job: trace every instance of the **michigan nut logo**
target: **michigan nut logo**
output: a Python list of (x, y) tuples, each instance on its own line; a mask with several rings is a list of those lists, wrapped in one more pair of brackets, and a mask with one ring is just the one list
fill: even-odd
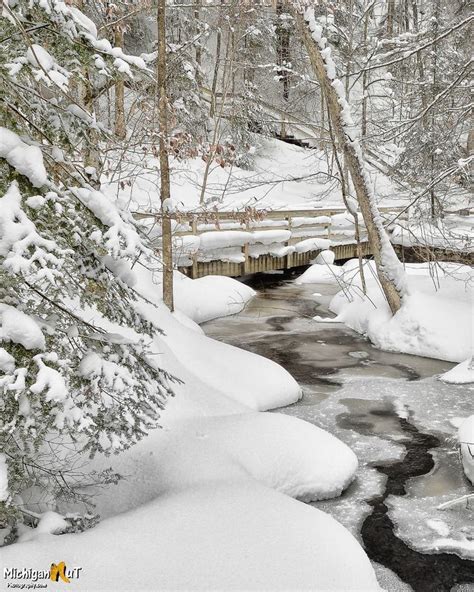
[(66, 572), (66, 565), (64, 561), (57, 564), (53, 563), (51, 564), (50, 573), (50, 579), (53, 581), (58, 582), (60, 577), (65, 583), (70, 583), (71, 580), (67, 577)]

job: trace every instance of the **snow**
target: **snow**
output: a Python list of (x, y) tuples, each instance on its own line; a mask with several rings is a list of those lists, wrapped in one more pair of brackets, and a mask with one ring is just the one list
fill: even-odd
[(300, 284), (330, 284), (337, 283), (338, 279), (342, 272), (342, 268), (339, 266), (331, 264), (325, 264), (317, 263), (308, 268), (304, 273), (295, 280), (295, 283)]
[(314, 250), (327, 249), (330, 245), (330, 240), (326, 239), (316, 238), (312, 238), (304, 240), (298, 242), (295, 246), (295, 251), (298, 253), (303, 253), (308, 252)]
[(200, 248), (205, 249), (214, 249), (224, 247), (243, 246), (249, 239), (249, 233), (242, 231), (233, 231), (229, 230), (225, 231), (206, 232), (200, 235)]
[(472, 361), (472, 357), (460, 363), (439, 377), (443, 381), (447, 383), (458, 384), (463, 384), (474, 383), (474, 369)]
[(13, 167), (21, 174), (26, 176), (34, 187), (41, 187), (47, 183), (47, 175), (43, 161), (42, 153), (39, 147), (25, 144), (16, 133), (4, 127), (0, 127), (0, 156), (6, 159), (9, 164)]
[(118, 209), (114, 202), (102, 193), (100, 191), (83, 188), (74, 188), (73, 192), (84, 205), (89, 208), (98, 219), (104, 224), (110, 228), (103, 236), (105, 247), (110, 250), (112, 256), (117, 256), (121, 254), (125, 256), (136, 255), (136, 253), (144, 250), (142, 242), (130, 220), (127, 221), (123, 218), (126, 214)]
[[(197, 590), (312, 590), (316, 587), (327, 590), (380, 590), (367, 556), (355, 538), (332, 517), (289, 496), (307, 501), (337, 496), (352, 481), (358, 462), (352, 450), (328, 433), (299, 419), (257, 411), (295, 402), (301, 395), (300, 387), (286, 371), (272, 361), (206, 337), (181, 310), (187, 308), (196, 320), (240, 309), (254, 291), (230, 278), (207, 277), (197, 281), (182, 277), (176, 287), (177, 314), (172, 315), (160, 301), (160, 287), (151, 271), (141, 263), (134, 267), (138, 297), (135, 308), (152, 322), (157, 322), (166, 334), (153, 338), (151, 356), (157, 356), (159, 365), (182, 379), (162, 416), (163, 429), (153, 431), (136, 445), (114, 458), (98, 455), (89, 467), (98, 470), (110, 466), (126, 477), (115, 486), (99, 489), (93, 498), (103, 522), (84, 533), (55, 536), (49, 533), (65, 529), (61, 516), (53, 512), (42, 515), (38, 528), (22, 533), (20, 541), (2, 550), (2, 562), (12, 568), (27, 565), (34, 569), (50, 565), (52, 557), (60, 557), (83, 567), (81, 577), (74, 582), (74, 589), (92, 591), (145, 589), (166, 582), (166, 589)], [(104, 369), (102, 362), (86, 354), (84, 372), (108, 371), (108, 380), (116, 380), (113, 368)], [(103, 328), (110, 333), (122, 333), (124, 339), (134, 339), (134, 332), (102, 320)], [(50, 509), (67, 516), (68, 506)], [(97, 549), (109, 549), (98, 560)], [(98, 325), (97, 311), (90, 311)]]
[[(68, 391), (65, 380), (59, 371), (45, 364), (43, 360), (43, 356), (41, 354), (33, 357), (38, 369), (35, 382), (30, 387), (30, 391), (37, 394), (45, 391), (45, 401), (56, 401), (54, 402), (64, 401), (68, 396)], [(51, 354), (47, 357), (53, 361), (57, 361), (57, 357), (56, 354)]]
[(334, 321), (344, 323), (356, 331), (367, 336), (376, 347), (389, 351), (395, 351), (456, 362), (460, 362), (471, 356), (472, 348), (472, 272), (469, 267), (456, 264), (438, 263), (434, 268), (428, 264), (409, 264), (405, 266), (409, 293), (405, 297), (401, 308), (393, 317), (379, 287), (372, 262), (363, 262), (368, 289), (367, 297), (363, 296), (358, 275), (358, 260), (352, 260), (336, 270), (328, 269), (325, 274), (318, 265), (311, 267), (298, 279), (298, 283), (337, 282), (343, 285), (331, 302), (330, 309), (337, 315)]
[[(252, 410), (264, 410), (296, 402), (301, 397), (301, 389), (294, 379), (281, 367), (273, 361), (240, 349), (213, 340), (186, 327), (172, 317), (164, 316), (160, 319), (160, 326), (167, 334), (163, 339), (185, 367), (201, 377), (202, 381), (215, 390), (225, 393), (228, 397)], [(179, 284), (176, 290), (176, 307), (182, 312), (186, 313), (186, 306), (191, 306), (198, 316), (193, 317), (195, 321), (218, 316), (212, 304), (212, 283), (219, 290), (214, 301), (226, 315), (241, 309), (243, 303), (242, 294), (248, 296), (250, 288), (244, 286), (235, 288), (236, 280), (208, 276), (199, 280), (186, 280), (190, 282), (197, 282), (198, 289), (194, 297), (199, 294), (205, 298), (198, 307), (193, 301), (185, 302), (182, 310)], [(143, 266), (136, 266), (135, 270), (138, 280), (136, 290), (150, 301), (156, 301), (157, 291), (152, 275)], [(156, 317), (156, 308), (147, 302), (143, 302), (138, 305), (141, 313), (152, 322)], [(194, 283), (185, 287), (192, 299)]]
[(290, 239), (292, 233), (288, 230), (261, 230), (252, 232), (251, 243), (260, 243), (264, 245), (268, 245), (279, 242), (281, 243), (285, 242)]
[(325, 265), (333, 265), (335, 260), (335, 255), (333, 251), (327, 250), (325, 250), (320, 253), (317, 256), (314, 261), (314, 264)]
[[(324, 225), (331, 221), (330, 216), (326, 214), (327, 210), (344, 211), (338, 184), (329, 185), (324, 173), (329, 173), (329, 167), (324, 152), (318, 149), (309, 150), (274, 139), (261, 138), (252, 168), (248, 170), (234, 165), (230, 177), (228, 168), (217, 167), (211, 170), (206, 197), (205, 207), (230, 212), (243, 212), (250, 205), (258, 210), (314, 210), (314, 216), (296, 216), (292, 220), (293, 231), (309, 223)], [(134, 174), (129, 177), (133, 186), (122, 188), (119, 183), (103, 177), (104, 192), (111, 197), (130, 201), (130, 210), (135, 211), (157, 211), (159, 205), (156, 200), (156, 171), (158, 160), (149, 157), (132, 163)], [(201, 211), (200, 193), (206, 164), (199, 158), (190, 158), (184, 162), (171, 158), (170, 163), (173, 173), (171, 177), (171, 192), (174, 209), (181, 211)], [(408, 204), (408, 196), (394, 187), (389, 179), (374, 169), (370, 169), (370, 173), (377, 182), (377, 195), (383, 205), (401, 206)], [(283, 220), (250, 221), (250, 228), (258, 228), (263, 222), (267, 225), (284, 226)], [(209, 224), (207, 229), (198, 224), (198, 230), (210, 230), (216, 226)], [(317, 215), (320, 208), (325, 208), (324, 215)], [(321, 173), (323, 180), (318, 182), (317, 173)], [(347, 219), (352, 220), (352, 216), (346, 213)], [(210, 210), (209, 218), (212, 222), (213, 216)], [(229, 229), (221, 224), (222, 229)]]
[(427, 525), (439, 535), (445, 537), (449, 536), (450, 530), (450, 529), (448, 525), (443, 521), (439, 519), (431, 519), (426, 521)]
[(13, 307), (6, 304), (0, 303), (0, 342), (10, 342), (22, 345), (25, 349), (30, 350), (38, 349), (43, 350), (46, 344), (44, 335), (35, 320), (30, 316)]
[(15, 358), (8, 353), (5, 349), (0, 347), (0, 371), (6, 373), (10, 373), (14, 371), (15, 367)]
[(306, 502), (338, 497), (353, 479), (357, 468), (357, 458), (352, 451), (329, 433), (299, 419), (280, 414), (254, 413), (214, 418), (208, 418), (193, 422), (192, 429), (198, 437), (205, 437), (209, 445), (213, 446), (220, 451), (224, 451), (249, 473), (251, 477), (271, 488)]
[(202, 323), (217, 317), (236, 314), (242, 310), (255, 293), (253, 289), (234, 279), (223, 276), (207, 276), (193, 280), (188, 278), (179, 272), (175, 272), (174, 276), (175, 282), (175, 307), (197, 323)]
[(474, 415), (470, 415), (460, 426), (458, 432), (458, 437), (461, 449), (461, 456), (465, 473), (468, 478), (474, 486)]
[(97, 38), (97, 30), (96, 26), (84, 13), (74, 6), (68, 5), (68, 9), (74, 20), (89, 33), (94, 37)]
[(55, 59), (50, 55), (48, 51), (41, 46), (37, 44), (32, 44), (27, 51), (26, 56), (31, 65), (38, 68), (39, 67), (43, 68), (47, 72), (53, 68), (56, 64)]
[[(368, 592), (379, 588), (369, 561), (356, 540), (332, 518), (322, 512), (298, 502), (251, 481), (235, 482), (227, 474), (227, 479), (169, 493), (132, 512), (104, 521), (92, 530), (80, 534), (56, 536), (43, 534), (40, 539), (6, 548), (2, 551), (4, 565), (22, 568), (26, 559), (30, 568), (37, 569), (50, 565), (52, 557), (71, 557), (82, 567), (81, 577), (74, 581), (74, 590), (102, 591), (138, 590), (164, 586), (170, 590), (314, 590), (315, 586), (325, 590), (358, 590)], [(108, 553), (102, 553), (98, 562), (97, 549), (107, 549)]]
[(43, 513), (40, 518), (38, 524), (35, 529), (29, 529), (19, 536), (19, 542), (21, 543), (36, 539), (42, 535), (49, 534), (57, 534), (63, 532), (70, 524), (59, 514), (51, 510)]
[(45, 239), (39, 235), (34, 224), (28, 217), (21, 206), (21, 196), (18, 188), (18, 184), (15, 180), (10, 186), (4, 196), (0, 198), (0, 254), (4, 259), (2, 266), (10, 272), (28, 274), (31, 282), (33, 271), (33, 263), (41, 259), (42, 264), (39, 273), (43, 275), (49, 274), (51, 279), (55, 274), (53, 268), (59, 265), (59, 261), (51, 251), (66, 253), (58, 248), (54, 241)]

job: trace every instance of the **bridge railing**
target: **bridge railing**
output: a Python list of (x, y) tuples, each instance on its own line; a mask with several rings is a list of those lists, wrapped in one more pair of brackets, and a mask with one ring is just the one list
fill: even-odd
[[(237, 276), (263, 271), (286, 269), (308, 264), (320, 251), (329, 248), (336, 252), (336, 260), (355, 256), (356, 248), (352, 216), (343, 208), (333, 208), (298, 210), (279, 210), (267, 211), (248, 208), (241, 211), (226, 212), (222, 211), (191, 211), (170, 213), (173, 229), (173, 248), (176, 266), (182, 271), (193, 278), (214, 273)], [(401, 207), (379, 207), (387, 225), (396, 217), (407, 217), (407, 211)], [(361, 238), (364, 255), (371, 254), (367, 242), (365, 226), (359, 214)], [(160, 222), (161, 214), (135, 212), (136, 220), (151, 219)], [(152, 242), (159, 251), (162, 240), (158, 237)]]

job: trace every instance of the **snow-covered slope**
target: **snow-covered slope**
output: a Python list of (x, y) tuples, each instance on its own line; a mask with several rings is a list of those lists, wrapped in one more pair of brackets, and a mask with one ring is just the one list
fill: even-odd
[[(26, 564), (35, 569), (49, 569), (53, 557), (63, 559), (69, 568), (82, 567), (80, 578), (73, 580), (74, 589), (91, 591), (153, 589), (208, 590), (268, 590), (309, 589), (378, 591), (378, 584), (367, 556), (354, 538), (330, 516), (293, 499), (314, 500), (337, 496), (353, 480), (358, 460), (347, 446), (317, 427), (291, 417), (252, 411), (287, 404), (300, 397), (300, 387), (284, 369), (264, 358), (206, 338), (194, 321), (180, 311), (172, 315), (163, 305), (152, 273), (144, 266), (135, 266), (133, 271), (136, 291), (145, 297), (137, 299), (136, 308), (166, 332), (150, 345), (161, 366), (184, 381), (175, 387), (176, 394), (162, 415), (163, 429), (153, 431), (138, 444), (115, 458), (97, 456), (89, 468), (98, 470), (110, 466), (124, 476), (117, 485), (95, 491), (86, 487), (84, 493), (93, 494), (97, 511), (104, 518), (98, 526), (82, 534), (53, 535), (47, 533), (61, 528), (61, 518), (47, 512), (36, 531), (23, 527), (20, 542), (1, 550), (1, 563), (15, 568)], [(176, 301), (199, 320), (226, 313), (237, 292), (245, 302), (252, 294), (234, 280), (208, 277), (203, 291), (199, 281), (187, 280), (176, 284), (185, 288)], [(104, 328), (131, 338), (133, 331), (105, 324)], [(42, 505), (41, 512), (58, 510), (63, 514), (72, 508)], [(38, 512), (33, 500), (25, 500), (26, 507)], [(98, 322), (96, 310), (88, 313)]]
[[(343, 207), (339, 186), (328, 173), (328, 165), (324, 151), (301, 148), (275, 139), (260, 138), (260, 146), (256, 152), (252, 168), (248, 170), (237, 167), (212, 167), (208, 181), (206, 195), (206, 204), (226, 211), (243, 208), (247, 206), (263, 209), (301, 209)], [(118, 197), (133, 210), (150, 211), (159, 210), (157, 160), (150, 155), (145, 161), (142, 154), (139, 162), (129, 162), (134, 173), (130, 186), (121, 187), (119, 181), (111, 183), (104, 177), (104, 191), (113, 198)], [(183, 160), (172, 160), (171, 192), (173, 207), (182, 211), (200, 208), (199, 201), (206, 163), (200, 157)], [(379, 199), (386, 205), (399, 205), (406, 203), (407, 197), (400, 194), (399, 188), (394, 188), (389, 179), (375, 170), (369, 169)]]

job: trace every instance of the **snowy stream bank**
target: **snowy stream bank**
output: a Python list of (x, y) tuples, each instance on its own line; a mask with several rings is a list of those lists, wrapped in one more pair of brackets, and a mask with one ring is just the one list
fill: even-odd
[(335, 289), (327, 285), (297, 286), (274, 275), (254, 279), (252, 286), (259, 290), (258, 296), (239, 315), (206, 323), (203, 327), (208, 335), (270, 358), (285, 367), (303, 387), (304, 396), (302, 400), (279, 411), (308, 421), (334, 434), (356, 452), (360, 465), (356, 480), (340, 498), (313, 503), (316, 507), (329, 513), (350, 530), (362, 543), (373, 562), (381, 585), (390, 592), (401, 590), (429, 591), (474, 590), (473, 509), (461, 505), (445, 511), (436, 509), (441, 504), (473, 491), (463, 474), (455, 441), (455, 418), (469, 416), (472, 412), (473, 385), (445, 385), (435, 377), (453, 367), (450, 363), (428, 358), (386, 352), (376, 349), (363, 337), (341, 324), (324, 324), (313, 321), (314, 315), (329, 316), (327, 306)]

